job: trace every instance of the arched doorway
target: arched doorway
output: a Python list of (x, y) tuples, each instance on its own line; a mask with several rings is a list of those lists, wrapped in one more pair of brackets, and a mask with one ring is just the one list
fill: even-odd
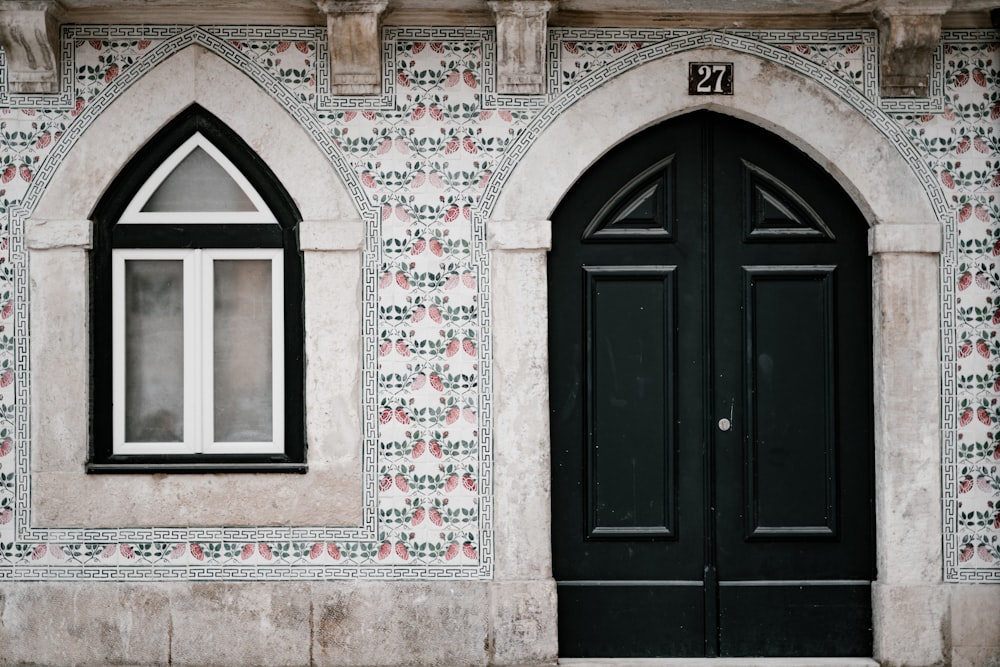
[(871, 273), (864, 217), (834, 180), (804, 154), (774, 135), (732, 118), (700, 111), (659, 125), (617, 146), (576, 183), (553, 214), (553, 246), (548, 266), (554, 574), (558, 585), (561, 656), (871, 655), (871, 581), (874, 577)]

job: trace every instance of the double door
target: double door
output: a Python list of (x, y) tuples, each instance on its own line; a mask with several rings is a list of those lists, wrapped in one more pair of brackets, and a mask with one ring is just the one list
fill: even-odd
[(549, 263), (551, 422), (554, 574), (558, 584), (560, 656), (834, 656), (871, 654), (870, 582), (873, 577), (873, 488), (870, 264), (863, 217), (834, 180), (804, 154), (774, 135), (736, 119), (699, 111), (659, 125), (623, 143), (590, 169), (566, 196), (553, 217), (553, 246)]

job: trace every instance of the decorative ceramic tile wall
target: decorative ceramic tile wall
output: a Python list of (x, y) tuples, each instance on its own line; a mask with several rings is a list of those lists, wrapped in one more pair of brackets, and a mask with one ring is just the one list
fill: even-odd
[[(489, 271), (484, 226), (505, 179), (535, 137), (569, 105), (613, 76), (648, 61), (702, 46), (724, 47), (777, 62), (822, 83), (871, 120), (904, 155), (925, 187), (945, 227), (946, 253), (942, 261), (945, 419), (946, 577), (950, 580), (1000, 579), (1000, 496), (997, 398), (1000, 394), (998, 324), (1000, 221), (997, 121), (1000, 105), (992, 32), (949, 33), (939, 53), (928, 100), (879, 100), (877, 85), (877, 40), (874, 31), (551, 30), (548, 95), (506, 96), (495, 93), (494, 35), (490, 29), (386, 29), (383, 94), (370, 98), (340, 98), (330, 95), (325, 32), (316, 28), (66, 27), (62, 28), (63, 90), (56, 95), (8, 95), (0, 60), (0, 209), (4, 222), (0, 260), (0, 579), (284, 579), (355, 577), (488, 578), (492, 573), (492, 472)], [(34, 529), (30, 527), (27, 288), (23, 226), (60, 161), (90, 124), (123, 90), (173, 53), (194, 42), (205, 46), (254, 79), (299, 121), (341, 174), (368, 226), (364, 258), (364, 527), (330, 527), (215, 529)]]
[(1000, 121), (1000, 44), (987, 42), (974, 34), (952, 34), (944, 46), (944, 109), (938, 114), (897, 114), (893, 117), (903, 126), (936, 174), (949, 206), (944, 216), (945, 250), (942, 259), (944, 385), (943, 390), (943, 453), (945, 577), (949, 580), (1000, 580), (1000, 406), (997, 401), (1000, 391), (1000, 339), (996, 338), (1000, 321), (1000, 274), (997, 267), (1000, 245)]

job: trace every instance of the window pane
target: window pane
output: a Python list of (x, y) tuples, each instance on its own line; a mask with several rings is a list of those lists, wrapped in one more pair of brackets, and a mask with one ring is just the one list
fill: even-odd
[(273, 439), (272, 366), (272, 264), (270, 260), (214, 260), (214, 339), (213, 344), (214, 366), (214, 442), (269, 442)]
[(223, 211), (244, 212), (257, 210), (245, 193), (219, 163), (200, 147), (196, 147), (164, 180), (142, 208), (143, 212), (214, 212)]
[(183, 265), (182, 260), (125, 260), (125, 438), (127, 442), (181, 442), (183, 438), (184, 378)]

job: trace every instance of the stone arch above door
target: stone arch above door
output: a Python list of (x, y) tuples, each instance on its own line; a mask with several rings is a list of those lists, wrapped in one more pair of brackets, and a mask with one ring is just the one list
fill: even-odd
[[(496, 430), (499, 452), (508, 440), (523, 442), (527, 424), (548, 430), (547, 351), (538, 344), (546, 332), (545, 253), (551, 241), (548, 217), (574, 182), (610, 148), (647, 127), (689, 111), (706, 108), (750, 121), (791, 142), (831, 173), (862, 211), (870, 227), (869, 247), (874, 256), (874, 315), (877, 581), (873, 588), (876, 657), (888, 660), (911, 653), (906, 638), (918, 628), (906, 624), (906, 605), (946, 597), (941, 585), (939, 302), (938, 256), (943, 240), (925, 166), (903, 156), (907, 141), (871, 101), (845, 99), (819, 81), (777, 63), (728, 49), (706, 48), (676, 53), (636, 66), (596, 86), (538, 128), (535, 141), (524, 152), (499, 190), (487, 227), (494, 279)], [(732, 97), (693, 98), (687, 95), (687, 63), (691, 61), (727, 61), (735, 64), (736, 92)], [(497, 456), (497, 503), (506, 489), (547, 479), (549, 460), (539, 457), (508, 466)], [(919, 624), (919, 632), (934, 633), (945, 615), (945, 605), (935, 604)], [(533, 448), (548, 450), (547, 437), (531, 437)], [(549, 511), (546, 497), (535, 510)]]
[[(768, 60), (726, 49), (709, 48), (687, 51), (643, 64), (605, 82), (570, 106), (543, 129), (508, 177), (491, 216), (497, 220), (545, 220), (571, 184), (613, 145), (651, 125), (681, 113), (703, 108), (725, 113), (755, 123), (792, 143), (827, 169), (856, 202), (871, 224), (925, 224), (935, 222), (934, 210), (914, 170), (925, 167), (908, 163), (878, 125), (821, 83)], [(692, 97), (686, 94), (688, 61), (733, 61), (737, 89), (733, 96)]]

